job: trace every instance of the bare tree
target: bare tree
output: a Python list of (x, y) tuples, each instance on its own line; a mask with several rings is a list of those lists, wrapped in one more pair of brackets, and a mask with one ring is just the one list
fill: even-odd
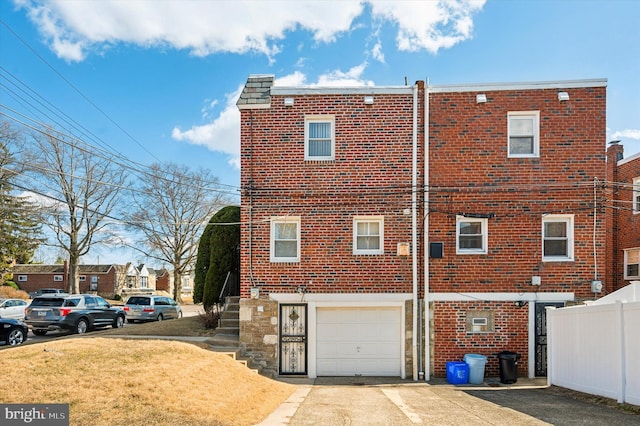
[(81, 141), (73, 139), (50, 128), (33, 135), (34, 144), (28, 159), (32, 179), (31, 184), (36, 187), (40, 194), (51, 200), (46, 218), (47, 224), (55, 234), (56, 241), (54, 245), (60, 247), (67, 253), (69, 260), (69, 292), (74, 294), (79, 292), (78, 266), (81, 256), (86, 255), (93, 246), (110, 239), (107, 218), (115, 208), (121, 188), (125, 182), (126, 176), (120, 168), (107, 155), (96, 155), (96, 150), (92, 149)]
[(181, 277), (193, 268), (197, 252), (199, 235), (213, 213), (226, 204), (225, 195), (216, 189), (217, 179), (207, 170), (192, 171), (186, 166), (167, 163), (165, 164), (153, 164), (140, 179), (140, 185), (133, 198), (135, 205), (133, 212), (127, 215), (130, 226), (139, 231), (144, 238), (141, 242), (150, 249), (146, 256), (171, 264), (173, 270), (173, 296), (176, 301), (181, 302)]

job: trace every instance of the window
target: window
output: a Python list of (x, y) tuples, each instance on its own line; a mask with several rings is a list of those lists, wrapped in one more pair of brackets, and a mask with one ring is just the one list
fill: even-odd
[(539, 157), (539, 111), (531, 111), (529, 112), (508, 112), (508, 157)]
[(181, 289), (184, 291), (190, 291), (191, 289), (191, 281), (190, 276), (182, 276), (181, 281), (182, 279), (182, 285)]
[(636, 214), (640, 213), (640, 177), (633, 179), (633, 213)]
[(147, 288), (148, 286), (148, 277), (144, 276), (141, 276), (140, 279), (140, 287), (143, 288)]
[(495, 323), (494, 312), (490, 310), (471, 310), (466, 312), (466, 321), (465, 319), (466, 331), (468, 333), (483, 333), (494, 332), (495, 328)]
[(54, 275), (54, 277), (53, 277), (55, 282), (59, 282), (63, 281), (63, 276), (61, 275)]
[(270, 253), (271, 262), (300, 262), (300, 217), (281, 217), (271, 219), (271, 248)]
[(624, 255), (624, 279), (636, 279), (640, 278), (640, 248), (634, 248), (625, 250)]
[(543, 261), (562, 261), (573, 260), (573, 215), (548, 215), (543, 217), (543, 227), (542, 231), (543, 237)]
[(353, 236), (354, 240), (353, 245), (353, 254), (384, 254), (384, 222), (383, 217), (359, 216), (354, 218)]
[(84, 275), (80, 275), (79, 277), (79, 281), (86, 281), (86, 276)]
[(18, 275), (18, 281), (21, 282), (26, 282), (27, 280), (27, 276), (25, 275)]
[(334, 126), (335, 122), (333, 116), (310, 116), (305, 118), (305, 160), (333, 160), (335, 157), (335, 139)]
[(457, 216), (456, 234), (457, 240), (456, 254), (487, 254), (488, 238), (487, 233), (488, 225), (488, 219), (484, 218), (471, 218), (463, 216)]

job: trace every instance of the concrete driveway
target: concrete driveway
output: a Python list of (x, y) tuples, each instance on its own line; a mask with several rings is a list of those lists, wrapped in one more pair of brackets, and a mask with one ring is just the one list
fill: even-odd
[(629, 414), (618, 409), (555, 394), (538, 381), (519, 380), (517, 385), (454, 386), (447, 384), (429, 384), (407, 381), (364, 378), (358, 382), (351, 378), (322, 378), (299, 384), (293, 396), (260, 425), (262, 426), (293, 425), (410, 425), (420, 424), (441, 425), (541, 425), (545, 424), (568, 425), (636, 425), (640, 424), (640, 415)]

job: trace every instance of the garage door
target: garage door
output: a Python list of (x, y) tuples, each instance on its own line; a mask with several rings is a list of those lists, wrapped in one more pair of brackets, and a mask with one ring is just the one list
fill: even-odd
[(357, 374), (367, 376), (401, 376), (401, 308), (377, 308), (318, 308), (316, 313), (317, 322), (316, 326), (317, 334), (316, 350), (317, 354), (316, 364), (318, 376), (351, 376)]

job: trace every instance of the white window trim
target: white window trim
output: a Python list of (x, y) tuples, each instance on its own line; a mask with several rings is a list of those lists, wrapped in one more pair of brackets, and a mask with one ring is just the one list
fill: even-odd
[(55, 283), (56, 282), (62, 282), (63, 280), (63, 276), (61, 275), (54, 275), (53, 279)]
[(633, 182), (632, 198), (633, 210), (633, 214), (640, 214), (640, 202), (639, 204), (638, 199), (640, 196), (640, 177), (637, 177), (633, 179), (632, 184)]
[(624, 279), (627, 280), (635, 280), (639, 278), (640, 278), (640, 266), (639, 269), (638, 275), (628, 275), (628, 252), (631, 251), (640, 251), (640, 248), (630, 248), (624, 250), (624, 265), (623, 263), (624, 271)]
[[(542, 260), (546, 262), (559, 262), (574, 261), (574, 214), (564, 215), (549, 215), (544, 215), (542, 219), (541, 240), (541, 246)], [(544, 256), (544, 248), (545, 234), (544, 225), (548, 222), (565, 222), (567, 225), (567, 256)]]
[[(283, 217), (272, 217), (270, 221), (270, 261), (274, 263), (296, 263), (300, 262), (301, 234), (301, 220), (299, 216), (287, 216)], [(275, 257), (275, 225), (282, 223), (296, 223), (297, 225), (296, 233), (297, 245), (297, 257)]]
[[(508, 111), (507, 130), (507, 138), (508, 158), (536, 158), (540, 156), (540, 115), (539, 111)], [(511, 121), (511, 117), (521, 117), (525, 116), (534, 117), (533, 136), (533, 154), (512, 154), (510, 141), (511, 135), (510, 133), (511, 129), (510, 123)]]
[[(456, 254), (487, 254), (488, 250), (488, 218), (472, 218), (459, 215), (456, 218)], [(482, 240), (482, 249), (474, 249), (460, 248), (460, 222), (476, 222), (481, 224)]]
[[(353, 244), (352, 242), (353, 249), (352, 251), (354, 255), (375, 255), (384, 254), (384, 216), (355, 216), (353, 219)], [(358, 249), (357, 246), (357, 225), (362, 222), (378, 222), (380, 231), (379, 236), (379, 249)]]
[[(310, 161), (330, 161), (335, 160), (335, 116), (331, 115), (312, 115), (305, 117), (304, 132), (304, 156), (305, 160)], [(309, 156), (309, 137), (308, 132), (310, 122), (331, 122), (331, 156)]]
[(18, 281), (21, 282), (26, 282), (28, 280), (27, 275), (18, 275)]

